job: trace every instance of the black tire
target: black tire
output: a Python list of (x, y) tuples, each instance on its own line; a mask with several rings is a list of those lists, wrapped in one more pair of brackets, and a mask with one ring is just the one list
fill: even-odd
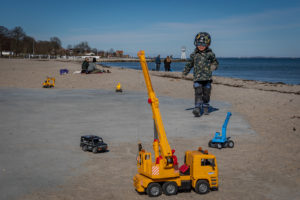
[(176, 183), (174, 182), (165, 182), (162, 187), (162, 189), (163, 193), (167, 195), (168, 196), (172, 195), (176, 195), (178, 191), (178, 187)]
[(209, 192), (210, 188), (209, 183), (205, 180), (198, 180), (197, 185), (196, 183), (195, 191), (199, 194), (205, 194)]
[(87, 151), (87, 145), (83, 145), (82, 148), (83, 151)]
[(94, 147), (92, 150), (92, 151), (95, 155), (98, 151), (97, 152), (97, 147)]
[(208, 144), (209, 147), (213, 147), (212, 140), (210, 140)]
[(228, 141), (228, 146), (229, 148), (233, 148), (234, 146), (234, 142), (231, 140)]
[(159, 183), (150, 183), (147, 188), (147, 191), (146, 191), (149, 197), (156, 197), (161, 195), (162, 193), (162, 189)]
[(222, 149), (222, 144), (221, 143), (217, 143), (217, 147), (218, 149)]

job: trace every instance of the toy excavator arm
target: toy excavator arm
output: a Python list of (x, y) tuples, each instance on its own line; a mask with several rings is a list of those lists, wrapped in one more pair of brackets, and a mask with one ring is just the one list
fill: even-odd
[[(159, 108), (159, 102), (154, 92), (150, 78), (148, 69), (145, 57), (145, 55), (144, 51), (139, 51), (138, 54), (143, 72), (144, 77), (148, 92), (148, 98), (149, 96), (148, 103), (151, 105), (152, 109), (154, 124), (155, 134), (157, 133), (158, 136), (160, 151), (162, 157), (167, 159), (167, 160), (172, 157), (172, 152), (169, 144), (167, 138), (163, 124)], [(154, 138), (154, 142), (153, 146), (155, 153), (155, 159), (158, 159), (159, 154), (158, 149), (155, 148), (156, 136)]]
[(225, 120), (222, 128), (222, 135), (226, 132), (227, 126), (230, 118), (232, 114), (230, 113), (232, 112), (228, 112)]

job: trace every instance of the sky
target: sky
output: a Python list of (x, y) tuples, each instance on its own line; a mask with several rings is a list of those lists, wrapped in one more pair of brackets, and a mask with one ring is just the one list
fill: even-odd
[(56, 35), (62, 41), (62, 45), (65, 49), (68, 45), (75, 45), (83, 41), (87, 41), (90, 47), (100, 50), (108, 51), (112, 48), (116, 50), (123, 50), (125, 54), (135, 56), (139, 50), (145, 50), (146, 56), (155, 56), (159, 54), (163, 57), (169, 55), (180, 58), (182, 46), (186, 47), (187, 57), (195, 49), (193, 43), (195, 35), (199, 32), (209, 32), (212, 38), (211, 48), (218, 57), (252, 57), (256, 56), (275, 57), (300, 57), (300, 0), (253, 0), (249, 1), (237, 0), (159, 0), (79, 0), (16, 0), (12, 1), (6, 0), (0, 0), (0, 25), (12, 30), (15, 26), (21, 26), (27, 35), (31, 36), (38, 40), (48, 40)]

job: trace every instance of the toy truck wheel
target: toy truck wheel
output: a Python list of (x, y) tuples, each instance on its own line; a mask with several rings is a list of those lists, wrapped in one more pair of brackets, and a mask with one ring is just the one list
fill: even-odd
[(212, 140), (210, 140), (208, 144), (209, 147), (213, 147)]
[(96, 154), (98, 151), (97, 152), (97, 147), (94, 147), (92, 150), (92, 152)]
[(229, 148), (233, 148), (234, 146), (234, 142), (231, 140), (228, 141), (228, 146)]
[(176, 195), (178, 190), (178, 187), (176, 183), (174, 182), (165, 182), (162, 187), (162, 189), (164, 193), (165, 194), (169, 196), (172, 195)]
[(159, 183), (150, 183), (147, 188), (147, 191), (146, 191), (150, 198), (151, 197), (156, 197), (161, 195), (162, 193), (162, 189)]
[(222, 144), (220, 143), (218, 143), (217, 146), (218, 149), (222, 149)]
[(199, 180), (196, 185), (195, 190), (198, 194), (204, 194), (208, 193), (210, 189), (209, 184), (207, 181), (203, 180)]
[(82, 148), (83, 151), (87, 151), (87, 145), (83, 145)]

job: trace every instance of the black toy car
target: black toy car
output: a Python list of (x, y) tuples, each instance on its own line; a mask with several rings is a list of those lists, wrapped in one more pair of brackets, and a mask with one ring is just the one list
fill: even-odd
[(81, 136), (80, 145), (83, 151), (92, 151), (94, 153), (100, 152), (104, 152), (107, 151), (107, 144), (102, 141), (104, 140), (100, 137), (92, 135), (88, 135), (84, 136)]

